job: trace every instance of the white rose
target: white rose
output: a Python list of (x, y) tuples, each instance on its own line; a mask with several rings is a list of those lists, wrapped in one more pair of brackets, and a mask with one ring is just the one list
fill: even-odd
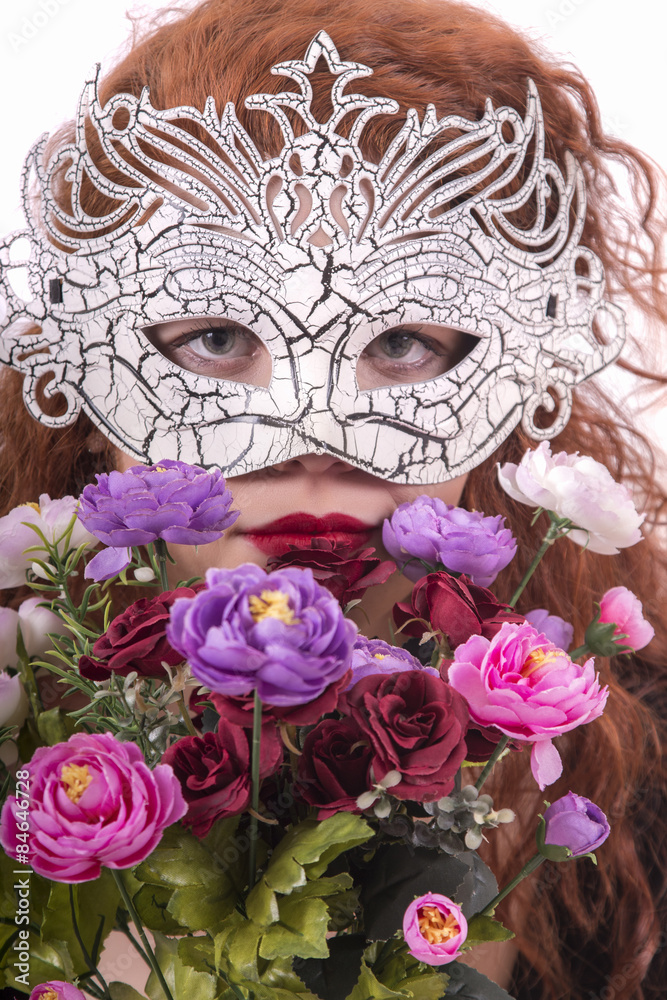
[[(58, 539), (65, 531), (78, 506), (78, 499), (70, 496), (52, 500), (47, 494), (41, 494), (38, 504), (22, 504), (0, 519), (0, 589), (24, 585), (26, 571), (41, 553), (29, 553), (25, 556), (25, 550), (40, 543), (40, 538), (33, 529), (27, 526), (24, 522), (35, 525), (51, 544)], [(77, 519), (72, 532), (70, 546), (74, 549), (85, 542), (88, 549), (98, 545), (98, 541)]]
[(527, 451), (518, 466), (509, 462), (497, 469), (500, 485), (513, 499), (533, 507), (541, 507), (554, 513), (557, 517), (569, 519), (576, 527), (567, 537), (597, 553), (610, 555), (618, 553), (619, 549), (634, 545), (642, 538), (640, 528), (645, 516), (638, 513), (629, 490), (615, 481), (605, 466), (590, 457), (562, 452), (552, 456), (548, 442), (542, 442), (536, 449)]

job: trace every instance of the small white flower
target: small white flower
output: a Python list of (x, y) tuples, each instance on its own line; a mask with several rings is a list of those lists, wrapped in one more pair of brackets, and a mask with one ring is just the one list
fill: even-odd
[(518, 465), (507, 463), (497, 468), (500, 485), (513, 499), (533, 507), (541, 507), (554, 513), (557, 517), (569, 519), (576, 527), (567, 534), (569, 538), (594, 552), (608, 555), (617, 554), (620, 549), (634, 545), (642, 538), (640, 528), (645, 516), (638, 513), (629, 490), (615, 481), (606, 467), (588, 456), (563, 452), (552, 455), (548, 442), (542, 442), (537, 448), (526, 452)]
[(134, 570), (134, 575), (136, 580), (143, 583), (150, 582), (155, 579), (155, 573), (151, 567), (140, 567)]
[[(39, 496), (39, 503), (20, 504), (0, 519), (0, 589), (19, 586), (25, 583), (25, 574), (35, 557), (34, 553), (25, 554), (26, 549), (41, 544), (39, 536), (28, 524), (34, 524), (51, 544), (57, 541), (65, 532), (78, 507), (78, 499), (70, 496), (52, 500), (46, 493)], [(87, 548), (95, 547), (99, 541), (83, 527), (81, 522), (77, 520), (71, 533), (70, 548), (76, 548), (85, 543)]]
[[(368, 809), (374, 806), (374, 814), (379, 818), (386, 818), (389, 814), (391, 810), (391, 805), (386, 796), (386, 791), (391, 788), (400, 783), (402, 779), (402, 775), (397, 770), (390, 770), (381, 781), (373, 784), (373, 790), (362, 793), (356, 800), (357, 807), (364, 811)], [(375, 806), (374, 805), (378, 799), (380, 800)]]

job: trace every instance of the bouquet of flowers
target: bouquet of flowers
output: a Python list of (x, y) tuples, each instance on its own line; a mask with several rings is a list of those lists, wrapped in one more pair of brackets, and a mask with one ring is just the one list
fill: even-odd
[[(583, 646), (568, 652), (573, 628), (543, 608), (522, 616), (513, 607), (547, 549), (564, 537), (608, 555), (639, 540), (641, 519), (627, 493), (598, 462), (540, 447), (498, 471), (505, 490), (548, 522), (544, 540), (510, 604), (501, 603), (488, 588), (516, 554), (516, 543), (503, 518), (463, 510), (426, 496), (399, 507), (383, 529), (383, 545), (414, 585), (410, 599), (394, 606), (397, 645), (362, 636), (348, 615), (367, 588), (386, 581), (397, 567), (368, 548), (356, 553), (321, 539), (272, 559), (267, 570), (250, 563), (168, 586), (169, 544), (201, 545), (218, 539), (238, 515), (221, 474), (172, 460), (97, 477), (80, 495), (20, 506), (0, 520), (0, 586), (35, 591), (17, 608), (0, 608), (2, 782), (0, 936), (0, 984), (29, 992), (32, 1000), (138, 1000), (288, 1000), (383, 1000), (394, 997), (430, 1000), (450, 995), (499, 1000), (509, 995), (459, 958), (477, 944), (513, 936), (493, 915), (503, 897), (542, 862), (591, 857), (610, 831), (600, 808), (574, 791), (548, 805), (537, 826), (535, 856), (501, 889), (477, 850), (495, 828), (516, 818), (508, 803), (497, 809), (482, 786), (509, 752), (530, 748), (532, 774), (542, 790), (562, 773), (557, 737), (602, 715), (607, 697), (592, 657), (639, 649), (653, 636), (636, 598), (622, 586), (603, 595)], [(147, 964), (144, 994), (120, 981), (107, 982), (98, 964), (110, 931), (121, 931)], [(126, 585), (148, 592), (117, 614), (111, 606)]]

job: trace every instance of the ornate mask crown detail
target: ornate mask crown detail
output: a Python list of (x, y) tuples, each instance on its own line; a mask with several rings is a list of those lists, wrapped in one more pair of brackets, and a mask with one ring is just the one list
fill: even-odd
[[(121, 93), (101, 107), (95, 79), (87, 84), (80, 100), (75, 141), (45, 160), (46, 135), (31, 150), (24, 171), (24, 206), (30, 227), (0, 245), (2, 317), (0, 360), (25, 373), (24, 398), (33, 417), (51, 427), (71, 423), (82, 408), (113, 443), (146, 462), (170, 456), (240, 475), (310, 452), (327, 451), (368, 472), (398, 483), (426, 485), (465, 473), (485, 459), (520, 421), (534, 439), (554, 437), (569, 419), (571, 388), (614, 360), (623, 345), (623, 312), (605, 300), (603, 271), (597, 256), (578, 244), (586, 217), (582, 170), (568, 155), (565, 175), (544, 154), (544, 125), (538, 94), (529, 82), (525, 118), (512, 108), (488, 105), (478, 122), (452, 114), (439, 119), (431, 105), (421, 121), (413, 109), (377, 165), (363, 158), (358, 140), (369, 119), (398, 111), (395, 101), (343, 92), (352, 81), (373, 73), (366, 65), (342, 61), (329, 36), (320, 31), (302, 61), (281, 62), (272, 71), (297, 82), (299, 91), (249, 96), (245, 106), (273, 115), (285, 139), (281, 154), (265, 160), (228, 103), (219, 119), (211, 97), (202, 112), (186, 107), (156, 111), (145, 89), (140, 98)], [(185, 371), (154, 348), (144, 330), (164, 321), (219, 316), (251, 328), (271, 356), (271, 383), (263, 388)], [(403, 324), (436, 324), (472, 333), (476, 345), (454, 368), (427, 381), (359, 390), (355, 364), (377, 335)], [(331, 118), (320, 124), (311, 113), (311, 76), (321, 55), (334, 76)], [(68, 412), (54, 418), (38, 402), (37, 382), (49, 373), (48, 394), (62, 393)], [(91, 189), (109, 197), (115, 206), (106, 216), (90, 216), (83, 206)], [(103, 173), (86, 137), (87, 123), (112, 168)], [(559, 412), (547, 431), (533, 422), (538, 406), (553, 411), (557, 399)], [(534, 224), (521, 229), (512, 216), (532, 204)], [(357, 116), (346, 139), (335, 130), (350, 111)], [(72, 185), (66, 208), (53, 181)], [(305, 133), (294, 136), (293, 115), (302, 119)], [(594, 321), (605, 329), (604, 345), (594, 336)], [(27, 273), (29, 289), (19, 294), (21, 272)], [(39, 198), (29, 193), (36, 178)]]

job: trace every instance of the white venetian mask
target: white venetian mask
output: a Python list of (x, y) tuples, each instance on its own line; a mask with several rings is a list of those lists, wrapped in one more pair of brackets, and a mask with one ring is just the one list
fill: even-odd
[[(273, 70), (296, 81), (301, 92), (251, 96), (245, 105), (274, 115), (284, 136), (282, 153), (265, 160), (228, 105), (220, 119), (210, 97), (202, 114), (192, 107), (156, 111), (146, 90), (140, 98), (121, 93), (101, 107), (94, 80), (82, 94), (75, 141), (44, 163), (44, 137), (27, 158), (24, 202), (31, 227), (0, 246), (2, 317), (0, 360), (25, 373), (25, 404), (36, 419), (50, 426), (70, 424), (82, 409), (112, 442), (146, 463), (173, 457), (239, 475), (307, 453), (327, 451), (374, 475), (401, 484), (426, 485), (462, 475), (488, 457), (520, 421), (535, 440), (555, 436), (568, 420), (572, 387), (613, 361), (623, 345), (623, 313), (605, 300), (601, 261), (579, 242), (586, 212), (582, 171), (569, 156), (566, 177), (544, 154), (543, 120), (538, 95), (530, 84), (525, 119), (512, 108), (487, 106), (480, 121), (411, 112), (378, 165), (364, 160), (357, 141), (368, 119), (398, 110), (393, 100), (342, 93), (352, 80), (372, 73), (365, 65), (342, 62), (329, 36), (320, 31), (302, 60), (282, 63)], [(381, 349), (409, 344), (412, 330), (464, 331), (476, 339), (467, 355), (429, 376), (362, 383), (360, 361)], [(193, 342), (199, 370), (185, 370), (177, 350), (153, 346), (162, 324), (218, 317), (223, 325)], [(264, 379), (224, 374), (226, 345), (246, 335), (266, 360)], [(310, 75), (322, 55), (335, 77), (330, 120), (319, 124), (310, 113)], [(89, 117), (105, 155), (126, 182), (109, 181), (92, 159), (83, 129)], [(100, 218), (86, 214), (80, 199), (85, 184), (115, 200), (115, 210)], [(50, 372), (49, 392), (65, 395), (67, 413), (49, 417), (38, 404), (37, 382)], [(54, 196), (53, 177), (64, 169), (72, 187), (67, 209)], [(531, 200), (536, 207), (533, 228), (516, 228), (511, 214)], [(553, 409), (555, 396), (559, 413), (547, 431), (533, 423), (538, 406)], [(206, 144), (178, 127), (183, 120), (196, 123), (211, 139)], [(335, 132), (343, 115), (358, 113), (348, 139)], [(295, 138), (285, 108), (299, 114), (307, 129)], [(532, 163), (524, 181), (511, 196), (507, 187), (527, 161)], [(38, 215), (27, 193), (32, 175), (40, 185)], [(16, 277), (27, 268), (30, 292), (19, 296)], [(604, 345), (594, 336), (594, 322), (605, 330)]]

